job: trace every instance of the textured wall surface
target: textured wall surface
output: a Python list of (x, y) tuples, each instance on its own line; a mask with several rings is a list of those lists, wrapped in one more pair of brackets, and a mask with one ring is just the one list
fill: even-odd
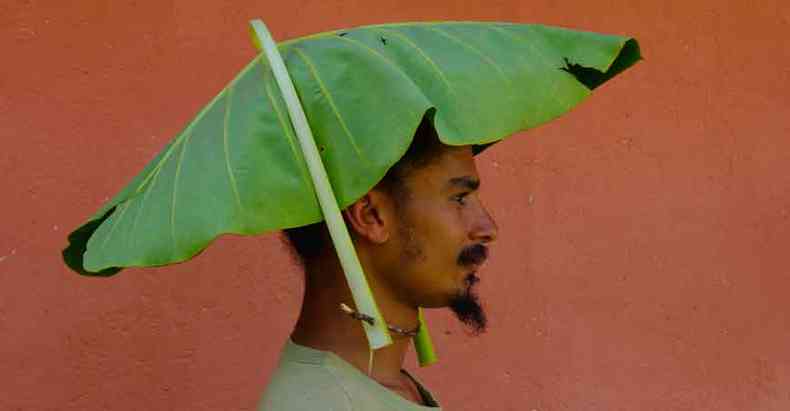
[(637, 36), (647, 59), (608, 84), (567, 117), (488, 149), (479, 159), (483, 195), (500, 225), (500, 237), (482, 274), (481, 292), (493, 322), (487, 335), (472, 338), (443, 310), (428, 313), (441, 363), (416, 372), (436, 393), (448, 410), (650, 410), (785, 411), (790, 409), (790, 77), (790, 8), (783, 1), (623, 1), (578, 2), (489, 0), (485, 2), (373, 1), (92, 1), (5, 0), (0, 5), (0, 176), (2, 220), (0, 231), (0, 410), (253, 410), (294, 321), (301, 296), (300, 275), (275, 235), (222, 238), (196, 259), (170, 268), (128, 270), (112, 278), (83, 278), (67, 270), (58, 258), (67, 234), (120, 188), (255, 54), (247, 36), (247, 19), (262, 17), (279, 40), (334, 28), (393, 21), (450, 19), (534, 22)]

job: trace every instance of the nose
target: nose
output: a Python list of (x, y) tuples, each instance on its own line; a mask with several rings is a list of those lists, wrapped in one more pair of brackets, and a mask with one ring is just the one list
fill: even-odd
[(495, 241), (497, 237), (498, 228), (494, 220), (488, 211), (483, 207), (481, 206), (479, 216), (475, 220), (473, 228), (470, 232), (470, 240), (486, 244)]

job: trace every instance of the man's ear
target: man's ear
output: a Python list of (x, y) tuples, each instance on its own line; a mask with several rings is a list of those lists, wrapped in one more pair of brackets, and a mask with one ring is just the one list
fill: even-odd
[(386, 210), (388, 198), (382, 193), (376, 190), (372, 190), (343, 210), (343, 214), (350, 230), (354, 232), (357, 236), (364, 238), (373, 243), (378, 244), (386, 242), (389, 238), (389, 223)]

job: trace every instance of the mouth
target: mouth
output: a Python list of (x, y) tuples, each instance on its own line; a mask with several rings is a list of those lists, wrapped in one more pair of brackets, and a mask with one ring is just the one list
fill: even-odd
[(487, 259), (488, 254), (488, 250), (486, 246), (482, 244), (475, 244), (470, 246), (464, 247), (458, 257), (457, 263), (463, 270), (459, 279), (459, 285), (464, 295), (469, 295), (473, 293), (473, 287), (481, 280), (477, 275), (478, 271)]
[(465, 284), (467, 288), (467, 289), (471, 289), (474, 285), (481, 281), (479, 277), (478, 277), (476, 272), (470, 272), (472, 273), (468, 273), (464, 279)]

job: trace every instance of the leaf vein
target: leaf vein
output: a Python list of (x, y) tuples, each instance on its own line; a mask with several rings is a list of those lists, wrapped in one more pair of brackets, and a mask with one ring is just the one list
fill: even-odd
[(118, 225), (123, 218), (125, 213), (129, 207), (129, 203), (128, 201), (120, 205), (121, 209), (110, 230), (104, 240), (102, 244), (102, 248), (106, 247), (106, 246)]
[(192, 136), (191, 131), (182, 145), (177, 164), (174, 179), (172, 194), (171, 209), (170, 218), (171, 238), (173, 246), (173, 250), (175, 253), (177, 249), (176, 240), (175, 219), (176, 213), (177, 197), (178, 185), (183, 158), (188, 143)]
[[(522, 37), (508, 31), (501, 27), (493, 26), (485, 26), (509, 37), (520, 43), (524, 44), (531, 50), (539, 56), (539, 58), (535, 60), (546, 67), (553, 68), (547, 62), (549, 61), (547, 56), (538, 48), (533, 44)], [(555, 80), (552, 84), (552, 92), (547, 95), (558, 104), (566, 108), (567, 104), (557, 98), (556, 91), (558, 87), (558, 84)]]
[(147, 186), (139, 207), (138, 213), (136, 215), (134, 221), (133, 219), (132, 227), (130, 230), (129, 236), (133, 239), (140, 216), (143, 212), (147, 199), (151, 192), (153, 187), (158, 179), (160, 169), (159, 168), (153, 177), (150, 185)]
[(231, 111), (232, 86), (227, 87), (226, 103), (224, 108), (223, 131), (223, 146), (225, 159), (225, 163), (230, 183), (235, 199), (237, 206), (242, 209), (241, 201), (237, 185), (230, 161), (228, 135), (228, 122)]
[(396, 70), (400, 71), (399, 66), (393, 62), (388, 58), (386, 56), (365, 44), (357, 40), (352, 39), (345, 36), (339, 38), (343, 40), (351, 43), (358, 47), (362, 48), (370, 52), (370, 53), (383, 60), (389, 65), (391, 66)]
[(159, 171), (164, 164), (169, 158), (172, 153), (181, 143), (186, 135), (190, 132), (196, 121), (193, 121), (187, 129), (178, 136), (171, 146), (170, 146), (157, 164), (145, 178), (136, 189), (136, 193), (139, 193), (149, 180), (156, 174), (158, 175)]
[(417, 51), (420, 56), (427, 62), (438, 75), (443, 83), (451, 94), (455, 95), (455, 91), (445, 74), (431, 58), (427, 54), (424, 50), (423, 50), (415, 43), (405, 35), (397, 31), (388, 29), (378, 28), (371, 28), (372, 30), (380, 32), (385, 32), (396, 36), (402, 40)]
[(485, 62), (494, 68), (502, 79), (509, 87), (512, 83), (505, 73), (501, 66), (499, 66), (496, 62), (474, 46), (436, 27), (430, 26), (425, 27), (455, 42), (480, 56)]
[(302, 160), (299, 155), (299, 150), (296, 145), (295, 136), (292, 134), (291, 129), (288, 125), (281, 109), (277, 103), (276, 98), (273, 94), (269, 86), (273, 77), (269, 76), (264, 79), (264, 87), (270, 103), (274, 109), (280, 125), (284, 132), (289, 143), (295, 162), (302, 172), (301, 175), (307, 187), (312, 187), (312, 182), (309, 177), (309, 172), (306, 168), (306, 164)]
[(364, 157), (346, 123), (334, 102), (334, 100), (321, 79), (312, 61), (301, 49), (294, 47), (294, 50), (307, 65), (311, 74), (318, 84), (323, 95), (324, 95), (334, 114), (348, 138), (350, 143), (360, 159), (367, 164), (368, 160)]

